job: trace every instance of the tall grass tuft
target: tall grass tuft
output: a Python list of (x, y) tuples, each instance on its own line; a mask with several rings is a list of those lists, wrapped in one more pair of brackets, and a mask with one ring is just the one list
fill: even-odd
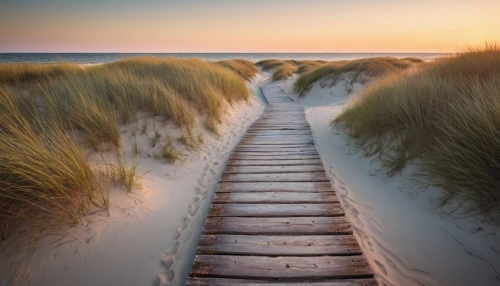
[(54, 79), (62, 75), (73, 74), (78, 74), (83, 72), (83, 68), (76, 64), (66, 63), (60, 63), (56, 64), (1, 64), (0, 73), (0, 84), (19, 85), (34, 82), (32, 81), (49, 80)]
[(376, 58), (367, 58), (355, 60), (346, 60), (330, 62), (323, 64), (311, 67), (298, 78), (294, 84), (294, 91), (298, 93), (300, 96), (304, 96), (307, 91), (311, 88), (314, 83), (324, 78), (329, 78), (335, 81), (340, 75), (348, 73), (352, 73), (351, 78), (352, 82), (366, 78), (377, 77), (383, 75), (402, 71), (414, 67), (415, 65), (423, 63), (423, 60), (415, 58), (408, 58), (400, 59), (389, 57), (380, 57)]
[(256, 65), (261, 66), (265, 70), (270, 70), (274, 69), (273, 76), (273, 80), (277, 81), (289, 78), (295, 73), (302, 73), (310, 70), (327, 62), (318, 60), (286, 60), (271, 59), (267, 60), (263, 60), (256, 63)]
[(33, 122), (29, 122), (22, 114), (19, 108), (18, 101), (10, 89), (3, 87), (0, 91), (0, 214), (0, 227), (3, 234), (19, 219), (31, 220), (35, 217), (42, 217), (57, 218), (73, 222), (79, 221), (81, 215), (89, 211), (91, 206), (102, 206), (105, 202), (98, 184), (81, 148), (77, 146), (63, 130), (53, 127), (47, 128), (37, 119)]
[(233, 59), (231, 60), (225, 60), (217, 62), (218, 64), (231, 70), (239, 75), (246, 80), (252, 80), (254, 77), (259, 71), (258, 69), (253, 62), (243, 59)]
[[(244, 78), (222, 64), (195, 60), (144, 58), (133, 58), (84, 68), (72, 64), (36, 65), (26, 64), (6, 65), (0, 64), (0, 228), (4, 231), (19, 219), (34, 220), (40, 217), (52, 217), (76, 222), (93, 207), (105, 207), (109, 203), (106, 189), (100, 180), (103, 174), (118, 177), (124, 187), (129, 191), (137, 186), (138, 167), (134, 162), (130, 164), (118, 157), (114, 162), (114, 172), (93, 173), (97, 170), (87, 162), (82, 146), (89, 147), (97, 151), (111, 150), (121, 153), (119, 124), (135, 122), (139, 111), (173, 123), (185, 134), (197, 134), (193, 129), (199, 126), (208, 126), (215, 131), (229, 105), (236, 102), (249, 100), (250, 96)], [(179, 158), (180, 153), (169, 147), (165, 156), (173, 161)], [(235, 61), (231, 64), (248, 65), (243, 61)], [(140, 132), (146, 133), (147, 129), (146, 123)]]
[(447, 192), (442, 198), (443, 204), (452, 198), (457, 198), (468, 203), (471, 211), (490, 213), (498, 211), (500, 204), (500, 192), (498, 187), (500, 180), (500, 83), (500, 47), (493, 45), (489, 45), (479, 49), (471, 49), (452, 58), (441, 59), (414, 73), (387, 77), (376, 82), (363, 92), (357, 101), (335, 119), (333, 125), (348, 136), (350, 144), (357, 147), (368, 156), (376, 156), (390, 175), (397, 174), (411, 162), (419, 162), (420, 172), (431, 184), (441, 187)]

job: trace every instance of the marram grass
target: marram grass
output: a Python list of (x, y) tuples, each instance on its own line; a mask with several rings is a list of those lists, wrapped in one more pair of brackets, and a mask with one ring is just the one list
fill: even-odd
[(56, 127), (43, 127), (38, 119), (30, 123), (20, 112), (18, 102), (10, 89), (0, 88), (0, 95), (0, 230), (3, 238), (8, 229), (19, 219), (31, 220), (36, 217), (51, 218), (57, 217), (66, 221), (77, 222), (82, 214), (87, 212), (93, 206), (99, 207), (105, 205), (107, 198), (107, 194), (99, 185), (81, 147), (74, 143), (65, 131)]
[(218, 64), (231, 70), (239, 75), (246, 80), (252, 80), (254, 77), (259, 71), (255, 64), (252, 62), (248, 60), (242, 59), (234, 59), (230, 60), (225, 60), (217, 62)]
[[(139, 170), (137, 164), (126, 162), (120, 156), (103, 171), (93, 167), (86, 159), (87, 151), (112, 151), (121, 154), (119, 125), (137, 121), (136, 114), (140, 111), (173, 123), (181, 129), (187, 143), (192, 144), (188, 139), (198, 134), (195, 129), (203, 125), (215, 132), (229, 104), (250, 99), (244, 78), (251, 78), (256, 68), (245, 60), (235, 60), (216, 63), (195, 60), (144, 58), (128, 59), (84, 68), (71, 64), (34, 65), (30, 64), (0, 65), (0, 229), (2, 236), (19, 220), (35, 220), (48, 217), (67, 222), (76, 222), (93, 208), (105, 207), (109, 204), (108, 189), (100, 181), (103, 175), (116, 178), (129, 192), (138, 185)], [(171, 146), (165, 146), (162, 156), (171, 162), (179, 159), (180, 153)]]
[(304, 96), (306, 92), (310, 89), (315, 82), (326, 78), (335, 81), (339, 76), (351, 73), (351, 83), (358, 81), (362, 81), (367, 78), (371, 78), (402, 71), (423, 63), (423, 60), (415, 58), (406, 58), (400, 59), (389, 57), (379, 57), (377, 58), (367, 58), (355, 60), (349, 60), (335, 61), (309, 67), (307, 70), (298, 77), (294, 84), (294, 91), (298, 93), (300, 96)]
[(377, 81), (364, 91), (356, 101), (333, 121), (334, 128), (345, 133), (351, 146), (355, 146), (367, 156), (375, 156), (391, 176), (397, 174), (411, 162), (419, 163), (420, 173), (431, 184), (442, 188), (446, 192), (442, 199), (443, 204), (453, 198), (465, 202), (469, 211), (495, 214), (500, 208), (500, 198), (500, 48), (494, 45), (466, 51), (455, 57), (441, 59), (421, 70), (407, 75), (394, 75)]
[(268, 60), (263, 60), (256, 63), (256, 65), (261, 66), (265, 70), (270, 70), (274, 69), (273, 75), (272, 77), (274, 81), (277, 81), (289, 78), (295, 73), (302, 73), (310, 70), (327, 62), (318, 60), (286, 60), (270, 59)]

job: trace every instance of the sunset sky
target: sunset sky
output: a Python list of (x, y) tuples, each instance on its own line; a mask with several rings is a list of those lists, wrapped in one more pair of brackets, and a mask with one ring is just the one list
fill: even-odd
[(232, 0), (197, 0), (193, 1), (159, 0), (134, 1), (130, 0), (0, 0), (0, 52), (235, 52), (452, 52), (464, 47), (481, 44), (487, 41), (500, 43), (500, 0), (478, 0), (474, 1), (456, 0), (433, 1), (429, 0), (309, 0), (305, 1), (287, 0)]

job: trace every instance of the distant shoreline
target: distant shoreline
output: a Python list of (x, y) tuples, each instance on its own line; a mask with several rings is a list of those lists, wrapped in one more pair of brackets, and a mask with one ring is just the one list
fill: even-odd
[(453, 53), (0, 53), (0, 63), (33, 63), (42, 64), (63, 62), (71, 62), (81, 64), (97, 64), (110, 62), (125, 58), (141, 56), (166, 57), (191, 58), (197, 58), (210, 61), (215, 61), (239, 58), (250, 60), (255, 62), (266, 59), (284, 59), (307, 60), (323, 60), (327, 61), (344, 60), (349, 60), (372, 57), (394, 57), (398, 58), (413, 57), (421, 58), (427, 61), (433, 60), (437, 58), (453, 55)]

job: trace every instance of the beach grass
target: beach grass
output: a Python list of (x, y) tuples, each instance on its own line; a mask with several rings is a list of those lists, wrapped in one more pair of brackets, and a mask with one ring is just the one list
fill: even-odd
[(270, 59), (257, 62), (256, 65), (261, 66), (265, 70), (274, 70), (272, 80), (277, 81), (289, 78), (295, 73), (301, 73), (306, 72), (316, 67), (327, 62), (318, 60), (287, 60)]
[(307, 91), (311, 88), (314, 83), (322, 79), (328, 79), (334, 81), (338, 80), (341, 75), (349, 75), (351, 84), (355, 82), (363, 82), (368, 79), (391, 73), (394, 73), (402, 71), (423, 63), (423, 60), (416, 58), (405, 58), (401, 59), (390, 57), (379, 57), (377, 58), (367, 58), (355, 60), (347, 60), (335, 61), (309, 67), (307, 71), (303, 72), (297, 79), (294, 84), (294, 91), (298, 93), (300, 96), (304, 96)]
[[(18, 220), (32, 221), (41, 218), (51, 217), (66, 221), (76, 222), (93, 208), (106, 207), (109, 202), (108, 189), (99, 182), (103, 174), (118, 181), (128, 192), (139, 186), (140, 169), (135, 161), (129, 162), (123, 157), (120, 126), (135, 122), (138, 126), (137, 112), (144, 112), (156, 120), (174, 123), (163, 125), (179, 128), (189, 147), (194, 146), (194, 134), (201, 134), (195, 130), (204, 126), (215, 132), (228, 106), (236, 102), (247, 101), (250, 97), (245, 81), (240, 74), (221, 64), (193, 59), (185, 60), (173, 58), (162, 59), (149, 57), (140, 57), (87, 67), (66, 63), (56, 64), (17, 64), (0, 65), (0, 227), (4, 233)], [(107, 172), (87, 161), (88, 153), (108, 151), (118, 155), (107, 166)], [(172, 163), (182, 155), (170, 143), (163, 151), (162, 157)], [(246, 62), (233, 60), (229, 63), (246, 66)], [(148, 125), (143, 123), (141, 132), (146, 133)], [(159, 138), (155, 138), (155, 145), (159, 143)]]
[(375, 82), (362, 92), (356, 101), (333, 121), (335, 129), (346, 134), (349, 144), (368, 156), (372, 156), (381, 162), (388, 175), (399, 174), (410, 162), (419, 165), (418, 174), (428, 182), (445, 190), (440, 203), (444, 204), (453, 198), (466, 203), (468, 210), (476, 212), (493, 213), (500, 207), (500, 192), (497, 185), (500, 180), (500, 165), (498, 161), (500, 157), (500, 48), (495, 45), (488, 45), (481, 48), (468, 50), (454, 57), (437, 60), (412, 73), (387, 76)]
[(76, 64), (71, 63), (41, 64), (22, 63), (18, 64), (0, 64), (0, 84), (17, 85), (23, 85), (34, 81), (47, 80), (57, 78), (58, 76), (70, 74), (77, 74), (83, 72), (83, 68)]
[(25, 117), (20, 109), (19, 101), (10, 89), (3, 86), (0, 90), (0, 218), (0, 229), (4, 238), (8, 229), (19, 219), (32, 220), (36, 218), (59, 218), (65, 221), (73, 223), (79, 221), (81, 214), (89, 211), (92, 206), (100, 207), (106, 204), (107, 196), (105, 190), (101, 189), (81, 147), (76, 144), (64, 130), (55, 126), (46, 126), (38, 119), (34, 117), (32, 123)]
[(254, 63), (248, 60), (244, 59), (233, 59), (229, 60), (225, 60), (219, 61), (216, 63), (231, 70), (239, 75), (246, 80), (252, 80), (257, 73), (259, 73), (259, 70)]

